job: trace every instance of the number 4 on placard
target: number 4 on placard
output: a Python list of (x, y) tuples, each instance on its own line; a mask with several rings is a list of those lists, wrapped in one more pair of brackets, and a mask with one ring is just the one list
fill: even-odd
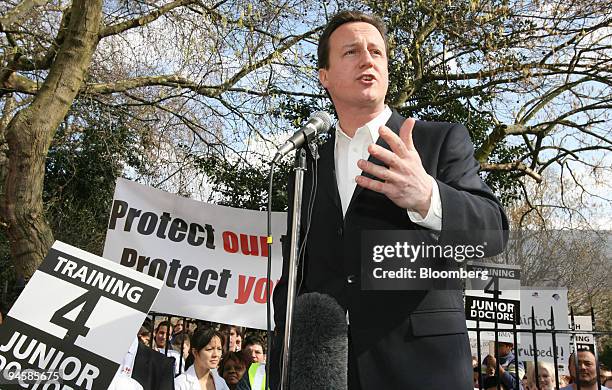
[[(66, 342), (74, 344), (78, 336), (81, 336), (85, 337), (89, 333), (89, 328), (85, 326), (86, 323), (99, 300), (100, 296), (96, 291), (89, 291), (70, 302), (56, 311), (51, 318), (50, 322), (67, 330), (67, 332), (63, 339)], [(81, 305), (83, 306), (74, 320), (66, 317), (66, 315)]]
[(491, 277), (491, 279), (485, 287), (484, 290), (485, 293), (493, 295), (494, 299), (497, 299), (502, 293), (499, 289), (499, 278), (497, 277)]

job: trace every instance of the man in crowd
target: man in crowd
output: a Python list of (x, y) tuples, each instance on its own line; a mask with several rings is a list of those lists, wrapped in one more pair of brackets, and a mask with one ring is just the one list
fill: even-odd
[[(108, 390), (170, 390), (174, 389), (174, 359), (165, 356), (152, 349), (149, 345), (149, 341), (151, 324), (148, 318), (143, 322), (137, 336), (133, 341), (118, 370)], [(160, 323), (155, 333), (160, 329)], [(142, 336), (146, 334), (146, 338)]]
[(147, 346), (151, 346), (150, 340), (151, 336), (150, 327), (147, 327), (143, 325), (137, 334), (137, 336), (140, 342)]
[(222, 333), (226, 336), (227, 350), (231, 352), (239, 352), (242, 348), (242, 328), (234, 325), (222, 325), (221, 328)]
[(173, 344), (176, 337), (184, 333), (185, 333), (183, 319), (178, 318), (180, 319), (177, 319), (172, 327), (172, 333), (170, 339), (170, 343)]
[(605, 365), (604, 364), (600, 364), (600, 383), (607, 387), (608, 387), (606, 383), (605, 382), (612, 378), (612, 370)]
[[(525, 374), (524, 366), (522, 362), (518, 362), (518, 376), (517, 373), (517, 367), (516, 358), (513, 352), (513, 343), (505, 342), (497, 342), (497, 352), (499, 359), (499, 382), (503, 385), (505, 389), (516, 389)], [(496, 387), (498, 382), (496, 373), (497, 361), (494, 355), (487, 355), (484, 360), (482, 365), (486, 367), (486, 373), (482, 379), (483, 387), (486, 388)]]
[(266, 358), (264, 345), (266, 345), (262, 338), (258, 336), (253, 334), (245, 338), (245, 341), (243, 346), (243, 350), (246, 356), (251, 358), (252, 362), (261, 363), (265, 363)]
[[(298, 269), (299, 293), (318, 292), (330, 295), (345, 309), (349, 323), (348, 389), (471, 389), (473, 373), (462, 298), (459, 290), (443, 290), (361, 291), (361, 233), (368, 230), (399, 230), (470, 231), (479, 240), (481, 231), (496, 232), (489, 236), (488, 247), (500, 252), (507, 238), (507, 220), (500, 204), (478, 175), (480, 164), (473, 158), (473, 147), (465, 126), (446, 123), (434, 123), (405, 119), (385, 104), (388, 85), (388, 45), (385, 26), (379, 18), (359, 12), (345, 11), (334, 16), (328, 23), (319, 40), (318, 51), (319, 80), (330, 96), (339, 120), (327, 141), (320, 146), (316, 160), (310, 153), (304, 185), (304, 211), (311, 200), (315, 203), (311, 212), (302, 212), (300, 241), (308, 233), (303, 264)], [(286, 310), (289, 246), (283, 242), (283, 275), (274, 292), (276, 330), (270, 372), (272, 389), (279, 385), (281, 352)], [(288, 204), (292, 205), (293, 175), (289, 183), (290, 198)], [(315, 160), (317, 164), (317, 187), (313, 180)]]
[[(569, 361), (568, 363), (571, 377), (573, 378), (573, 383), (561, 389), (562, 390), (577, 390), (578, 388), (576, 383), (580, 384), (580, 390), (597, 390), (597, 379), (596, 364), (597, 364), (595, 356), (590, 350), (586, 349), (582, 350), (578, 350), (577, 357), (578, 355), (578, 372), (576, 372), (575, 354), (570, 355)], [(600, 386), (600, 390), (611, 390), (603, 386)]]
[(131, 378), (138, 382), (146, 390), (170, 390), (174, 389), (174, 359), (165, 356), (138, 342), (136, 350)]
[(155, 330), (154, 340), (155, 342), (155, 349), (161, 352), (165, 351), (166, 344), (169, 338), (169, 336), (172, 332), (172, 326), (169, 320), (160, 322)]

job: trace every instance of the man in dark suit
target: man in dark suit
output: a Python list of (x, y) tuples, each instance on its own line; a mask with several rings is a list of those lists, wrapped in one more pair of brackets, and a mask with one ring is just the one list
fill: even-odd
[(165, 356), (139, 342), (137, 351), (134, 362), (134, 365), (131, 377), (139, 383), (147, 390), (174, 390), (174, 359)]
[[(399, 389), (403, 390), (472, 389), (471, 355), (467, 336), (461, 290), (365, 291), (361, 289), (361, 233), (365, 230), (388, 230), (487, 231), (491, 247), (503, 248), (506, 238), (507, 220), (500, 204), (478, 175), (479, 165), (473, 156), (473, 147), (465, 126), (446, 123), (434, 123), (405, 119), (384, 104), (388, 83), (386, 30), (380, 19), (358, 12), (343, 11), (331, 19), (318, 42), (319, 78), (333, 101), (339, 121), (331, 136), (319, 149), (319, 159), (310, 156), (304, 187), (304, 203), (302, 213), (301, 240), (309, 226), (304, 259), (298, 271), (299, 293), (318, 292), (332, 295), (346, 311), (349, 328), (348, 389)], [(280, 351), (286, 313), (288, 246), (283, 247), (283, 275), (274, 292), (276, 335), (272, 353), (271, 382), (273, 389), (278, 385)], [(317, 193), (310, 193), (316, 162)], [(307, 206), (314, 196), (312, 219), (308, 220)], [(294, 188), (291, 178), (289, 192)]]

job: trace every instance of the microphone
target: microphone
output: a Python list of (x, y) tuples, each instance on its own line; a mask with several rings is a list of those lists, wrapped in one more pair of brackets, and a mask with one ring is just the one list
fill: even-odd
[(329, 389), (340, 390), (347, 390), (348, 366), (348, 329), (345, 312), (335, 299), (328, 295), (317, 293), (306, 293), (297, 297), (295, 305), (291, 345), (289, 361), (289, 389), (294, 390)]
[(278, 150), (273, 159), (273, 163), (277, 163), (284, 156), (290, 152), (302, 146), (304, 143), (309, 142), (318, 135), (326, 132), (330, 129), (332, 120), (329, 114), (323, 111), (317, 111), (311, 115), (307, 123), (292, 135)]

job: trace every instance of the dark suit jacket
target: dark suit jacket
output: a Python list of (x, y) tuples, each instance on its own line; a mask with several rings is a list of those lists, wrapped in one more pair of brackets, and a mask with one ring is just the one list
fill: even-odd
[(132, 374), (132, 378), (142, 385), (145, 390), (174, 390), (174, 359), (164, 356), (160, 353), (140, 343), (139, 343)]
[[(357, 186), (344, 219), (342, 214), (335, 176), (334, 133), (319, 149), (317, 188), (304, 261), (301, 287), (299, 293), (318, 292), (332, 295), (350, 314), (350, 345), (356, 356), (361, 388), (366, 389), (436, 390), (447, 388), (472, 389), (471, 356), (466, 328), (462, 295), (459, 290), (399, 291), (360, 291), (360, 243), (362, 230), (425, 230), (410, 220), (405, 210), (398, 207), (384, 195)], [(442, 204), (442, 231), (463, 231), (490, 230), (497, 231), (488, 247), (502, 249), (507, 238), (507, 219), (499, 202), (478, 175), (479, 165), (473, 156), (473, 147), (466, 129), (463, 125), (417, 121), (413, 133), (414, 143), (427, 173), (437, 180)], [(284, 263), (282, 277), (274, 292), (276, 332), (271, 365), (271, 384), (276, 385), (278, 376), (277, 368), (285, 320), (289, 251), (288, 242), (283, 242)], [(306, 212), (311, 188), (313, 167), (311, 158), (305, 179), (301, 229), (301, 240), (307, 225)], [(394, 111), (386, 125), (398, 134), (404, 119)], [(379, 138), (378, 144), (389, 149), (385, 141)], [(293, 192), (293, 181), (291, 177), (288, 191)]]

